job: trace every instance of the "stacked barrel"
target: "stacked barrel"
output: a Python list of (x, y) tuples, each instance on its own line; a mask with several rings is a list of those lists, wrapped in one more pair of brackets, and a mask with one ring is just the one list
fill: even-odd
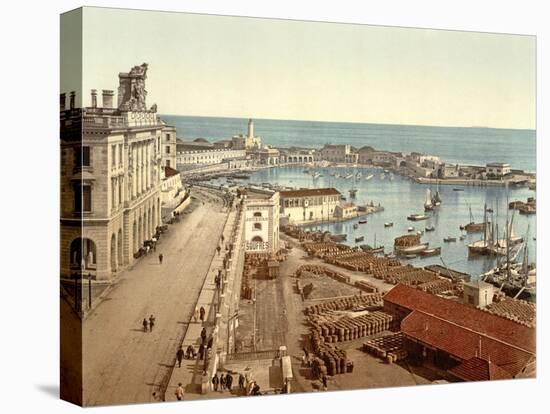
[(431, 281), (426, 282), (418, 285), (418, 289), (433, 294), (438, 294), (449, 291), (454, 291), (455, 287), (454, 283), (448, 279), (442, 278), (438, 278), (438, 279)]
[(325, 343), (332, 343), (353, 340), (363, 337), (373, 335), (388, 330), (394, 329), (395, 325), (392, 315), (379, 311), (374, 311), (358, 317), (334, 317), (330, 314), (322, 315), (309, 315), (309, 321), (313, 330), (317, 332), (323, 339)]
[(388, 335), (379, 338), (368, 340), (363, 344), (363, 351), (370, 353), (380, 358), (385, 359), (388, 363), (392, 363), (407, 358), (407, 351), (403, 347), (403, 337), (401, 332), (397, 333)]
[[(346, 351), (334, 346), (325, 343), (319, 335), (317, 331), (312, 331), (311, 342), (316, 357), (312, 363), (314, 375), (321, 375), (325, 373), (331, 376), (345, 373), (347, 369), (346, 367), (348, 362)], [(318, 371), (316, 368), (318, 365)]]

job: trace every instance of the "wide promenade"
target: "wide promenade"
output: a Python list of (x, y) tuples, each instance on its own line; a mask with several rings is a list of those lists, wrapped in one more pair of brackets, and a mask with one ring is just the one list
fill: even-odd
[[(84, 405), (96, 405), (137, 403), (154, 401), (153, 392), (158, 393), (160, 387), (169, 377), (177, 344), (183, 337), (201, 290), (228, 214), (220, 198), (196, 189), (193, 194), (197, 199), (191, 206), (192, 212), (184, 216), (182, 222), (171, 225), (168, 232), (163, 236), (155, 252), (141, 259), (133, 268), (122, 275), (115, 286), (103, 301), (83, 323), (83, 353)], [(143, 332), (142, 321), (152, 314), (157, 319), (152, 332)], [(164, 257), (163, 263), (159, 264), (158, 256), (161, 252)]]

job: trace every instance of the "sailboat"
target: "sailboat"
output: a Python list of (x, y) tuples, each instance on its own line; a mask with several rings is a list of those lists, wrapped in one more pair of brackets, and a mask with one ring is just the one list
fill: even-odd
[(424, 210), (426, 211), (430, 211), (434, 209), (434, 205), (432, 202), (431, 190), (427, 188), (426, 193), (426, 198), (424, 204)]
[(473, 215), (471, 210), (471, 206), (469, 206), (469, 209), (470, 221), (468, 224), (461, 226), (460, 227), (461, 230), (466, 230), (467, 233), (472, 233), (485, 231), (486, 228), (489, 223), (487, 221), (487, 215), (486, 217), (487, 209), (485, 204), (484, 210), (484, 214), (485, 220), (481, 223), (475, 223)]
[(371, 253), (384, 253), (384, 246), (380, 246), (376, 247), (376, 234), (374, 234), (374, 246), (372, 247), (369, 245), (360, 245), (360, 247), (363, 251)]
[(352, 187), (349, 191), (350, 194), (350, 198), (355, 198), (358, 190), (356, 187), (356, 179), (357, 175), (355, 173), (353, 176), (353, 183)]
[[(499, 263), (491, 270), (481, 275), (481, 279), (498, 287), (506, 293), (517, 298), (523, 296), (527, 299), (535, 300), (536, 294), (536, 267), (529, 263), (529, 257), (527, 241), (523, 243), (521, 248), (511, 257), (512, 252), (511, 243), (507, 243), (506, 260), (504, 264)], [(521, 262), (517, 262), (516, 259), (522, 247), (523, 249), (523, 258)], [(529, 228), (528, 226), (526, 240), (528, 240)]]
[(369, 175), (364, 179), (368, 181), (369, 180), (373, 178), (375, 176), (371, 174)]
[(434, 206), (438, 206), (440, 205), (442, 201), (439, 191), (439, 182), (437, 182), (437, 186), (436, 191), (432, 198), (432, 203)]

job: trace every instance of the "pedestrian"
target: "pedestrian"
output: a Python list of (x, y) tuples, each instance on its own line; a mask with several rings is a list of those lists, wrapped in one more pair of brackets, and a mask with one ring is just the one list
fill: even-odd
[(177, 387), (175, 393), (177, 400), (179, 401), (183, 400), (184, 396), (184, 388), (182, 387), (182, 383), (180, 382)]
[(184, 356), (184, 352), (182, 347), (181, 345), (176, 354), (176, 356), (177, 360), (180, 368), (181, 368), (181, 363)]
[(186, 351), (186, 355), (187, 359), (193, 359), (195, 356), (195, 352), (194, 348), (192, 344), (191, 344), (187, 347)]
[(326, 391), (327, 391), (328, 387), (328, 379), (325, 373), (324, 375), (323, 373), (322, 378), (323, 390)]
[(155, 322), (155, 319), (153, 315), (151, 314), (149, 318), (149, 331), (152, 332)]
[(147, 318), (144, 318), (142, 323), (144, 332), (147, 332), (148, 328), (148, 323), (146, 319)]
[(195, 309), (193, 317), (195, 323), (196, 322), (197, 322), (199, 318), (199, 309), (197, 305), (195, 308)]
[(242, 389), (244, 388), (245, 378), (243, 374), (241, 373), (240, 372), (238, 380), (239, 388)]
[(201, 343), (204, 344), (206, 344), (206, 336), (207, 336), (206, 332), (206, 328), (202, 328), (201, 334), (200, 335), (201, 339)]
[(226, 381), (226, 388), (227, 388), (230, 393), (231, 391), (232, 384), (233, 382), (233, 378), (231, 374), (229, 372), (226, 376), (225, 383)]
[(162, 265), (163, 259), (163, 255), (161, 252), (158, 257), (159, 259), (159, 264)]
[(203, 344), (201, 343), (199, 347), (198, 353), (199, 359), (199, 360), (203, 360), (204, 358), (205, 352), (205, 348)]
[(205, 317), (205, 310), (203, 306), (201, 306), (199, 312), (200, 316), (200, 320), (203, 321), (204, 321)]
[(218, 245), (216, 249), (218, 256), (220, 255), (221, 247)]
[(221, 241), (223, 245), (224, 240), (224, 236), (222, 233), (221, 237)]
[(218, 389), (219, 379), (217, 373), (216, 373), (212, 379), (212, 383), (213, 385), (214, 391), (217, 391)]
[(213, 337), (211, 334), (210, 336), (207, 343), (207, 349), (211, 349), (213, 345)]
[(225, 389), (226, 383), (226, 379), (223, 373), (222, 373), (220, 377), (220, 390), (223, 392)]

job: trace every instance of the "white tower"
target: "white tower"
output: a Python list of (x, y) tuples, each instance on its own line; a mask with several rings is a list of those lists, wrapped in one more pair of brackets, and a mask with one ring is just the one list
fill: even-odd
[(251, 119), (249, 119), (248, 124), (248, 138), (254, 138), (254, 127), (253, 120)]

